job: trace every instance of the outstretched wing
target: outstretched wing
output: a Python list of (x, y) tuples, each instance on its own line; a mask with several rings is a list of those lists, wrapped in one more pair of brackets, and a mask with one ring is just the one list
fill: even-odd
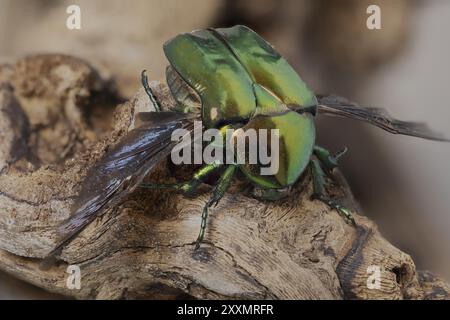
[(318, 113), (328, 115), (355, 119), (369, 123), (392, 133), (418, 137), (431, 140), (440, 141), (450, 141), (441, 134), (433, 131), (424, 123), (400, 121), (392, 118), (386, 110), (377, 108), (367, 107), (362, 107), (342, 97), (331, 95), (326, 96), (317, 96), (318, 100)]
[(183, 128), (192, 131), (193, 123), (191, 115), (168, 112), (146, 113), (138, 115), (140, 126), (128, 133), (122, 140), (103, 156), (100, 161), (89, 170), (85, 179), (82, 184), (80, 193), (74, 203), (71, 217), (59, 227), (60, 240), (57, 246), (49, 255), (42, 265), (44, 268), (53, 262), (62, 249), (67, 244), (96, 217), (118, 203), (136, 188), (157, 163), (168, 155), (176, 143), (171, 140), (171, 135), (176, 129)]

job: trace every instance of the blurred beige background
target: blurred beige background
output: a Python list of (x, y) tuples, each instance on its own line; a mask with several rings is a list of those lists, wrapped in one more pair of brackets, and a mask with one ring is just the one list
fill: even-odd
[[(387, 107), (394, 116), (405, 120), (424, 121), (450, 136), (450, 92), (448, 88), (450, 72), (450, 43), (447, 39), (450, 31), (450, 2), (445, 0), (422, 1), (406, 0), (264, 0), (233, 1), (217, 0), (192, 0), (188, 1), (164, 0), (145, 1), (139, 0), (122, 1), (118, 0), (65, 1), (43, 0), (0, 0), (0, 61), (12, 61), (16, 57), (37, 52), (62, 52), (82, 57), (101, 69), (104, 75), (114, 77), (122, 94), (130, 97), (139, 87), (139, 72), (146, 67), (151, 78), (162, 78), (166, 63), (161, 47), (165, 40), (178, 33), (209, 26), (227, 26), (238, 23), (247, 24), (265, 36), (293, 65), (316, 92), (341, 94), (362, 104)], [(391, 135), (379, 130), (345, 120), (321, 119), (319, 123), (319, 143), (335, 151), (345, 145), (351, 149), (342, 162), (342, 167), (367, 215), (376, 221), (385, 236), (401, 249), (411, 254), (421, 269), (428, 269), (445, 277), (450, 281), (450, 156), (450, 145)], [(0, 298), (46, 298), (54, 297), (0, 274)], [(369, 4), (379, 4), (382, 11), (382, 30), (370, 31), (366, 28), (366, 9)], [(67, 15), (65, 11), (68, 4), (78, 4), (81, 8), (82, 30), (68, 30), (65, 25)]]

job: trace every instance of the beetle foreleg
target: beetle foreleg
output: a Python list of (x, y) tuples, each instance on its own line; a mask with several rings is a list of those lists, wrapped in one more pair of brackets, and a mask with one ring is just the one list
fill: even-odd
[(354, 225), (355, 225), (355, 221), (352, 215), (350, 210), (346, 208), (341, 205), (335, 200), (328, 197), (325, 188), (326, 182), (325, 173), (322, 168), (319, 161), (313, 158), (311, 161), (311, 167), (313, 182), (313, 194), (312, 198), (321, 201), (326, 204), (331, 208), (336, 210), (337, 212)]
[(200, 247), (200, 243), (202, 242), (205, 233), (207, 220), (209, 212), (209, 207), (216, 206), (225, 193), (229, 187), (234, 176), (237, 165), (229, 165), (222, 174), (212, 193), (209, 199), (205, 205), (202, 212), (201, 228), (197, 239), (195, 248), (196, 250)]
[(161, 111), (161, 107), (159, 103), (153, 93), (148, 83), (148, 78), (146, 74), (146, 70), (143, 70), (141, 74), (141, 82), (154, 107), (157, 112), (159, 112)]
[(208, 164), (204, 166), (194, 173), (193, 178), (189, 181), (184, 182), (180, 183), (166, 184), (141, 184), (139, 187), (149, 189), (171, 189), (181, 191), (186, 194), (192, 194), (201, 184), (206, 178), (216, 170), (222, 166), (222, 164), (213, 162), (215, 163)]

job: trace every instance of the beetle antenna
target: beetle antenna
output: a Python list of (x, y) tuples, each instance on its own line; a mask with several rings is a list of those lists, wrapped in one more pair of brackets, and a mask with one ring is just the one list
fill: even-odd
[(146, 74), (146, 70), (144, 69), (141, 74), (141, 81), (144, 88), (146, 92), (150, 99), (150, 100), (157, 112), (159, 112), (161, 111), (161, 107), (148, 83), (148, 78)]

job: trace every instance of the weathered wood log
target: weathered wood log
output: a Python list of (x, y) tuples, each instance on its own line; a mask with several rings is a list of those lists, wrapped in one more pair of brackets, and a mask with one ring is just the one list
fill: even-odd
[[(342, 177), (337, 173), (340, 183), (329, 184), (329, 192), (341, 198), (354, 211), (357, 227), (350, 226), (338, 214), (319, 202), (310, 200), (311, 192), (310, 175), (306, 172), (287, 198), (274, 202), (265, 202), (251, 198), (248, 183), (237, 181), (217, 207), (211, 210), (205, 241), (199, 250), (194, 251), (194, 242), (199, 230), (201, 210), (211, 187), (205, 184), (199, 195), (189, 198), (171, 191), (137, 190), (119, 205), (95, 220), (62, 252), (61, 263), (46, 271), (39, 270), (39, 262), (56, 244), (56, 226), (70, 215), (70, 207), (88, 169), (115, 143), (131, 129), (137, 112), (151, 110), (150, 104), (142, 89), (132, 99), (114, 108), (116, 100), (107, 83), (87, 64), (75, 58), (57, 55), (44, 55), (21, 59), (14, 65), (0, 66), (0, 269), (47, 290), (78, 298), (169, 298), (192, 297), (198, 298), (291, 299), (428, 299), (449, 298), (450, 288), (445, 282), (428, 273), (417, 272), (411, 257), (386, 241), (369, 219), (363, 216)], [(166, 182), (186, 178), (190, 168), (176, 170), (165, 161), (148, 179)], [(81, 289), (68, 289), (67, 283), (67, 265), (78, 265), (81, 270)], [(165, 107), (174, 104), (165, 85), (153, 81), (152, 86)], [(374, 267), (380, 272), (380, 287), (372, 288), (368, 283)], [(114, 110), (113, 128), (108, 129), (109, 115)]]

